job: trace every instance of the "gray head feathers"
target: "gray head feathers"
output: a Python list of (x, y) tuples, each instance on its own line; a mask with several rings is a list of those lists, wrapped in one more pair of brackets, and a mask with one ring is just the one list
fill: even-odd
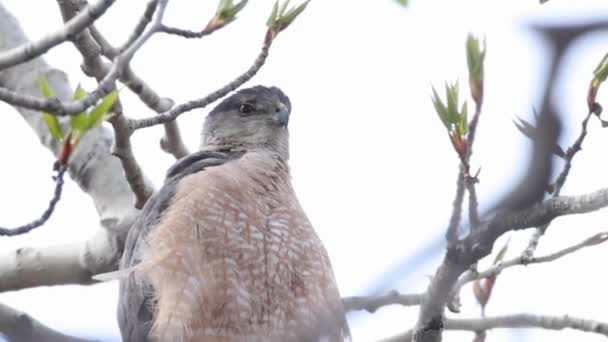
[(280, 154), (286, 159), (288, 158), (288, 135), (287, 126), (291, 109), (291, 103), (288, 97), (277, 87), (256, 86), (249, 88), (243, 89), (226, 98), (211, 111), (207, 117), (203, 128), (201, 146), (201, 150), (221, 150), (244, 151), (256, 149), (267, 149)]

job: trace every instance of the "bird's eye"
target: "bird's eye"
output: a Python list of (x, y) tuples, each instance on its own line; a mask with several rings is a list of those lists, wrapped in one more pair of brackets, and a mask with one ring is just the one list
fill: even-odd
[(239, 108), (239, 112), (243, 114), (248, 114), (253, 112), (254, 110), (255, 112), (255, 108), (252, 104), (248, 103), (243, 103)]

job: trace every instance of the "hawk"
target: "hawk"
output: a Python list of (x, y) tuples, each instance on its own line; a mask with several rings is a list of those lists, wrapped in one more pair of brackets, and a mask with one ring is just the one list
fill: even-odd
[(327, 252), (300, 205), (290, 182), (287, 126), (291, 109), (290, 99), (277, 87), (255, 86), (238, 92), (224, 100), (207, 116), (203, 127), (201, 150), (183, 158), (169, 169), (163, 186), (147, 203), (128, 234), (119, 272), (125, 272), (120, 282), (118, 320), (123, 340), (131, 342), (158, 341), (252, 342), (271, 341), (342, 341), (349, 336), (343, 307)]

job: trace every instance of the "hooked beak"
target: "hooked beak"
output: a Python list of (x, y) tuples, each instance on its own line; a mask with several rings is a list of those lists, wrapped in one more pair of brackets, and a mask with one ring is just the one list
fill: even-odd
[(276, 110), (275, 119), (279, 125), (283, 127), (287, 127), (290, 115), (289, 110), (283, 103), (279, 103)]

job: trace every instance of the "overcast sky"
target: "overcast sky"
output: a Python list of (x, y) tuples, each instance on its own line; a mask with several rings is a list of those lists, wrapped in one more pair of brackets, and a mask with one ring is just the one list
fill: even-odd
[[(518, 177), (529, 146), (512, 124), (515, 115), (531, 119), (533, 108), (539, 106), (539, 83), (544, 79), (547, 58), (544, 42), (527, 29), (531, 22), (582, 20), (608, 15), (607, 1), (553, 0), (541, 7), (536, 0), (496, 1), (413, 0), (406, 10), (390, 0), (359, 1), (337, 0), (313, 0), (303, 15), (276, 40), (265, 67), (249, 84), (278, 85), (290, 96), (293, 108), (290, 124), (293, 183), (301, 201), (330, 254), (342, 295), (361, 295), (373, 290), (397, 289), (403, 292), (423, 291), (440, 260), (437, 241), (445, 229), (454, 192), (458, 162), (429, 98), (431, 84), (441, 88), (445, 81), (462, 80), (461, 89), (467, 89), (464, 43), (468, 31), (486, 36), (488, 46), (485, 101), (472, 164), (474, 169), (481, 167), (479, 196), (482, 206), (489, 204)], [(257, 55), (265, 32), (264, 24), (273, 2), (269, 0), (250, 1), (236, 22), (202, 41), (156, 35), (135, 57), (132, 67), (160, 94), (180, 102), (201, 97), (243, 72)], [(608, 257), (607, 247), (595, 247), (550, 265), (511, 269), (499, 277), (487, 314), (526, 312), (573, 315), (607, 321), (608, 312), (603, 295), (608, 284), (600, 267)], [(13, 226), (32, 219), (45, 207), (52, 188), (50, 170), (53, 160), (15, 110), (0, 102), (3, 118), (0, 145), (5, 146), (0, 181), (0, 225)], [(49, 326), (72, 334), (114, 341), (120, 338), (115, 318), (117, 282), (87, 287), (73, 286), (42, 288), (0, 294), (0, 301), (29, 313)], [(559, 80), (559, 104), (566, 127), (562, 137), (564, 146), (573, 140), (586, 109), (585, 97), (592, 70), (606, 52), (608, 33), (583, 38), (568, 55), (568, 63)], [(10, 249), (25, 245), (44, 245), (84, 240), (99, 226), (93, 203), (71, 182), (67, 182), (65, 193), (54, 216), (43, 228), (24, 236), (0, 240), (0, 249)], [(577, 158), (563, 194), (578, 194), (604, 187), (608, 166), (605, 159), (606, 134), (594, 120), (583, 152)], [(369, 341), (401, 332), (413, 326), (418, 309), (392, 307), (349, 317), (355, 341)], [(539, 247), (540, 255), (569, 245), (606, 228), (607, 211), (557, 221)], [(32, 40), (60, 27), (61, 18), (55, 1), (2, 1), (17, 16)], [(157, 148), (162, 129), (155, 128), (134, 134), (135, 154), (154, 183), (161, 186), (164, 173), (174, 160)], [(116, 45), (126, 39), (147, 1), (118, 1), (97, 25)], [(199, 29), (215, 11), (216, 1), (172, 1), (167, 14), (167, 23), (184, 28)], [(519, 340), (604, 341), (601, 336), (574, 332), (511, 331), (492, 331), (488, 340), (495, 342)], [(63, 44), (46, 55), (48, 63), (67, 72), (73, 85), (80, 83), (90, 90), (95, 84), (80, 71), (80, 57), (71, 44)], [(205, 109), (187, 113), (178, 120), (190, 149), (196, 150)], [(154, 115), (125, 89), (121, 93), (126, 115), (137, 117)], [(518, 255), (532, 231), (511, 234), (510, 256)], [(463, 316), (479, 316), (479, 311), (465, 286)], [(472, 340), (472, 334), (447, 332), (445, 341)], [(600, 92), (600, 103), (607, 97)]]

